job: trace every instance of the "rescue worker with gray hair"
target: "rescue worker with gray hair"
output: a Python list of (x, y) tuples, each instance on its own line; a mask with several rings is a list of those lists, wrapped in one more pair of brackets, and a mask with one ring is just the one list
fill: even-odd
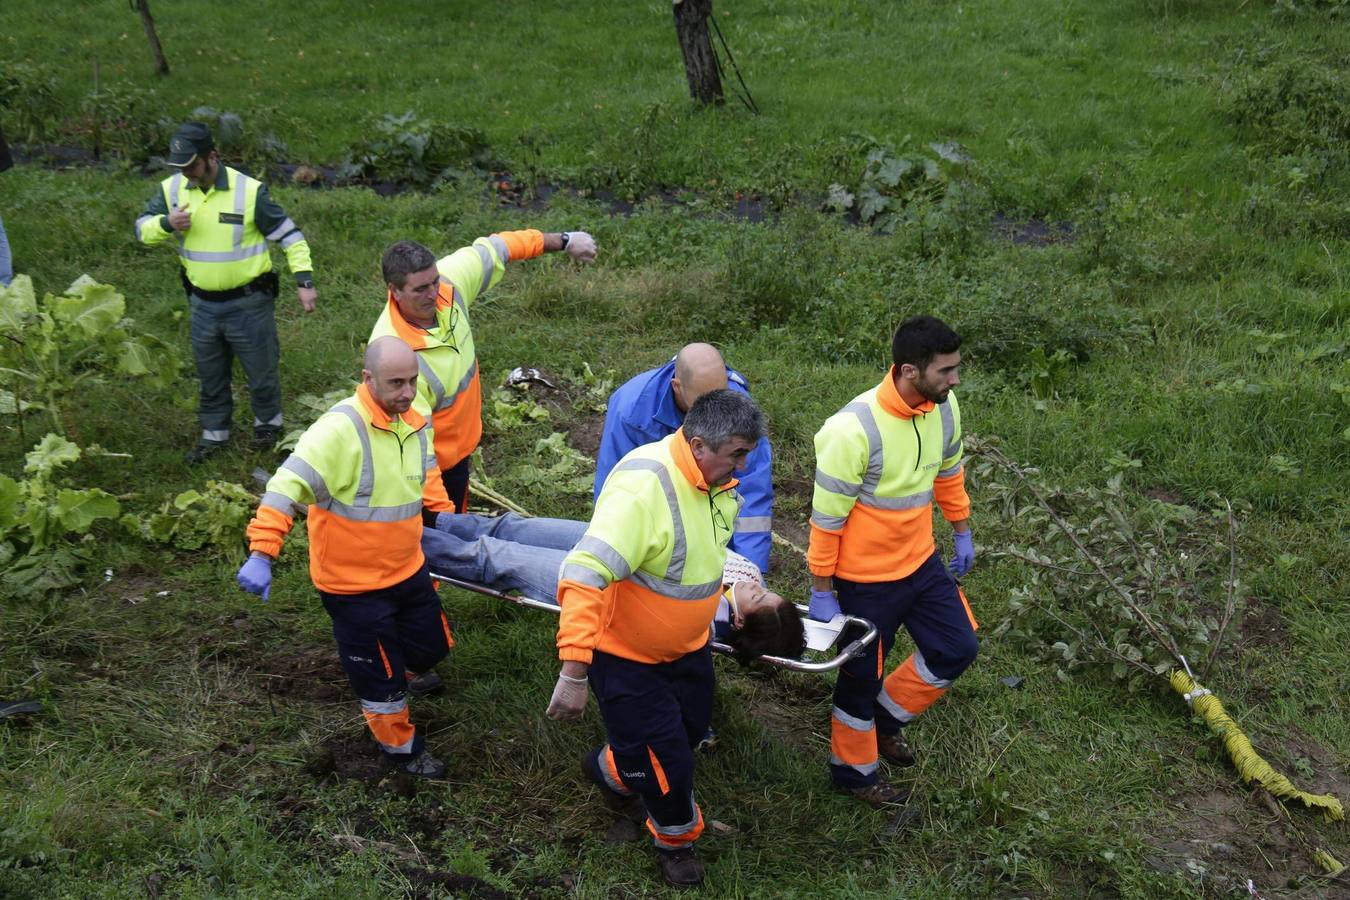
[(137, 238), (146, 245), (173, 243), (182, 267), (180, 273), (189, 303), (192, 347), (200, 384), (199, 413), (201, 436), (186, 458), (189, 463), (198, 463), (226, 449), (230, 437), (233, 408), (231, 381), (233, 359), (238, 358), (247, 377), (254, 420), (253, 449), (270, 449), (282, 433), (282, 408), (279, 369), (279, 344), (273, 308), (279, 289), (266, 242), (277, 242), (285, 253), (303, 311), (312, 313), (317, 302), (309, 246), (298, 226), (271, 197), (265, 184), (221, 162), (208, 125), (197, 121), (181, 124), (171, 139), (167, 165), (178, 170), (164, 180), (135, 223)]
[(596, 696), (608, 741), (583, 756), (582, 769), (611, 807), (642, 802), (663, 876), (674, 886), (701, 884), (705, 870), (693, 849), (705, 820), (693, 796), (694, 746), (707, 733), (715, 683), (708, 633), (722, 597), (726, 552), (740, 504), (733, 475), (766, 432), (763, 414), (747, 395), (722, 388), (702, 395), (690, 408), (680, 428), (663, 440), (634, 449), (615, 466), (603, 486), (584, 536), (565, 559), (558, 590), (561, 613), (557, 642), (562, 668), (546, 713), (554, 720), (581, 717), (587, 702), (587, 684)]
[[(933, 316), (916, 316), (902, 323), (893, 336), (893, 366), (877, 387), (865, 391), (826, 421), (814, 438), (817, 462), (807, 562), (814, 581), (808, 614), (825, 622), (841, 611), (870, 620), (880, 631), (875, 651), (846, 662), (837, 676), (831, 720), (831, 775), (836, 787), (877, 808), (903, 802), (909, 794), (879, 778), (879, 754), (899, 766), (911, 766), (915, 759), (902, 730), (941, 696), (977, 656), (976, 622), (955, 579), (967, 573), (975, 558), (969, 523), (970, 502), (964, 486), (961, 414), (952, 388), (960, 383), (960, 336)], [(955, 550), (950, 568), (944, 566), (933, 537), (933, 501), (953, 527)], [(902, 624), (914, 640), (916, 650), (883, 681), (884, 661)]]

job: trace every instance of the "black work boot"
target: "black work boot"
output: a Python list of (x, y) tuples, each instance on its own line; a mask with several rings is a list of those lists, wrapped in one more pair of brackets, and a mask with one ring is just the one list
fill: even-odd
[(689, 846), (673, 850), (657, 849), (658, 861), (662, 874), (668, 883), (679, 888), (692, 888), (701, 884), (705, 876), (704, 864), (697, 856), (693, 847)]
[(256, 451), (264, 451), (272, 449), (276, 445), (282, 434), (282, 429), (279, 425), (254, 425), (253, 437), (250, 444), (251, 448)]
[(915, 762), (915, 756), (905, 737), (903, 730), (893, 735), (878, 733), (877, 737), (878, 749), (881, 755), (898, 766), (903, 767), (913, 766)]
[(446, 774), (446, 767), (444, 763), (432, 755), (429, 751), (424, 750), (407, 762), (398, 762), (394, 763), (396, 770), (415, 776), (431, 780), (439, 780), (444, 778)]
[(417, 675), (407, 672), (407, 688), (408, 692), (418, 696), (427, 696), (439, 693), (443, 688), (443, 679), (434, 671), (430, 671)]
[(612, 811), (627, 816), (638, 815), (642, 811), (641, 798), (636, 794), (624, 795), (614, 790), (605, 780), (598, 768), (599, 763), (594, 751), (587, 751), (581, 759), (581, 768), (583, 776), (598, 788), (605, 806)]
[(197, 464), (224, 451), (228, 446), (228, 441), (214, 441), (201, 438), (196, 445), (185, 454), (185, 461), (191, 465)]
[(892, 808), (902, 805), (909, 799), (910, 791), (909, 787), (898, 787), (883, 780), (879, 780), (873, 784), (859, 787), (849, 787), (836, 784), (836, 789), (860, 800), (876, 809), (883, 810)]

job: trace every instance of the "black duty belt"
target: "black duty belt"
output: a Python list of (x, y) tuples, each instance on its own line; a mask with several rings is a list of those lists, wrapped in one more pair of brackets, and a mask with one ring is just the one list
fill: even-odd
[(192, 284), (187, 277), (186, 273), (180, 270), (180, 277), (187, 293), (209, 302), (221, 302), (240, 298), (257, 292), (267, 293), (275, 298), (279, 290), (279, 280), (275, 271), (270, 271), (255, 278), (247, 284), (234, 288), (217, 291), (207, 290)]

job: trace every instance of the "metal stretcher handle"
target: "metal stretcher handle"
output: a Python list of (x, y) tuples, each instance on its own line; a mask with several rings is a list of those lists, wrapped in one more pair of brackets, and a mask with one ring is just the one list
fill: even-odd
[[(878, 629), (871, 621), (859, 617), (845, 616), (845, 628), (854, 625), (863, 628), (863, 634), (849, 643), (832, 659), (815, 662), (766, 655), (759, 657), (757, 661), (800, 672), (827, 672), (838, 668), (859, 655), (877, 638)], [(561, 608), (556, 602), (539, 600), (520, 594), (503, 591), (431, 572), (432, 578), (449, 585), (473, 592), (502, 599), (519, 605), (560, 614)], [(730, 655), (734, 652), (730, 646), (714, 640), (709, 643), (714, 652)], [(800, 612), (805, 616), (808, 607), (797, 605)]]

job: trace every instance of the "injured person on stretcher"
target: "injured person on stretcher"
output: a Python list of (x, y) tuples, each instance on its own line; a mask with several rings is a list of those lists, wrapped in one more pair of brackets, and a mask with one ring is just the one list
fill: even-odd
[[(503, 591), (517, 591), (534, 600), (555, 603), (559, 574), (564, 558), (585, 532), (588, 523), (574, 520), (525, 517), (510, 512), (494, 517), (471, 514), (441, 513), (423, 529), (422, 546), (432, 575)], [(805, 650), (804, 626), (799, 610), (784, 598), (766, 587), (758, 566), (746, 558), (729, 550), (723, 571), (724, 591), (712, 624), (714, 640), (730, 645), (733, 657), (746, 664), (761, 656), (796, 658)]]

